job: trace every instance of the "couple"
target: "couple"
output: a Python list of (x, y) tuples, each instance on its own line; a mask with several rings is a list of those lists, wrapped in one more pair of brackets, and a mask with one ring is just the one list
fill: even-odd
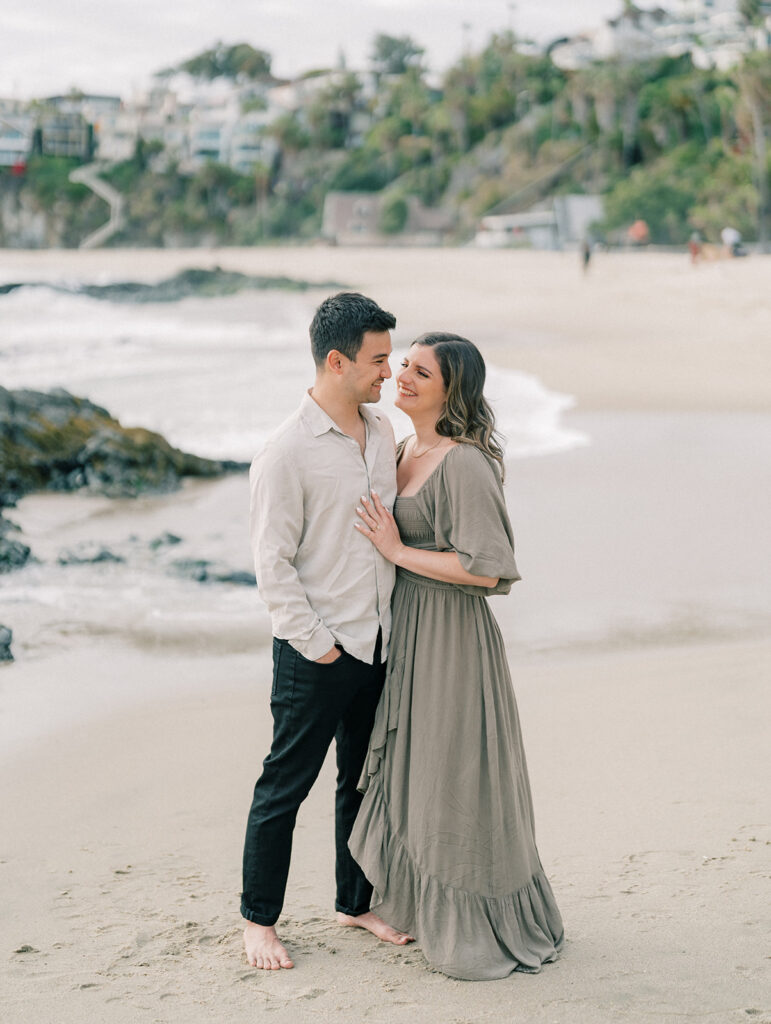
[(518, 577), (502, 486), (502, 452), (495, 438), (493, 415), (483, 396), (485, 363), (473, 343), (451, 334), (431, 333), (416, 339), (396, 375), (397, 405), (411, 417), (416, 432), (396, 447), (389, 419), (372, 408), (388, 378), (394, 317), (360, 293), (339, 293), (320, 304), (309, 329), (317, 379), (297, 410), (274, 434), (255, 459), (251, 471), (251, 536), (260, 590), (270, 612), (273, 626), (272, 745), (254, 792), (244, 848), (242, 904), (247, 959), (252, 966), (273, 970), (294, 966), (274, 927), (283, 905), (296, 814), (320, 770), (333, 737), (336, 741), (336, 909), (339, 924), (362, 927), (397, 946), (417, 939), (431, 965), (451, 977), (474, 980), (501, 979), (516, 970), (536, 973), (562, 946), (562, 922), (536, 849), (530, 790), (516, 707), (501, 635), (484, 597), (507, 592)]

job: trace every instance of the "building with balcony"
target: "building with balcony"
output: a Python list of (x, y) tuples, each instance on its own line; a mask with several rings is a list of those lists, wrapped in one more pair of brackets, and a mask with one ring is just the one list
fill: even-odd
[(549, 49), (553, 62), (564, 70), (576, 70), (604, 60), (636, 61), (663, 56), (677, 57), (690, 52), (697, 67), (725, 70), (740, 62), (744, 54), (754, 49), (768, 49), (771, 44), (771, 2), (761, 3), (762, 24), (749, 27), (742, 17), (738, 0), (672, 0), (672, 9), (657, 8), (643, 9), (631, 5), (615, 18), (608, 19), (599, 27), (553, 43)]
[(18, 167), (24, 164), (32, 149), (33, 142), (34, 122), (30, 114), (16, 113), (4, 114), (0, 108), (0, 167)]

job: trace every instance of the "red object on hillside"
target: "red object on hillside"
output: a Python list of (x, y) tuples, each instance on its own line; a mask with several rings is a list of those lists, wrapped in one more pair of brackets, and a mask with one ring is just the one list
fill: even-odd
[(17, 177), (21, 177), (25, 175), (27, 168), (26, 162), (22, 159), (18, 160), (12, 165), (11, 170), (12, 175)]

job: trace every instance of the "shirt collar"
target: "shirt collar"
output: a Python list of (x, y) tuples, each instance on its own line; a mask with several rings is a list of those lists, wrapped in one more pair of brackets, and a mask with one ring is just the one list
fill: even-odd
[[(330, 430), (334, 430), (341, 434), (340, 428), (312, 397), (309, 389), (303, 396), (300, 406), (300, 414), (303, 420), (307, 423), (316, 438)], [(363, 404), (358, 407), (360, 413), (369, 427), (374, 427), (380, 420), (380, 416)]]

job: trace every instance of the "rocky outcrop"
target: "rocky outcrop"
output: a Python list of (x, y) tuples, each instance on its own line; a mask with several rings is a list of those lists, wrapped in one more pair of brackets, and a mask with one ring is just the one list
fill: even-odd
[(256, 586), (255, 574), (251, 571), (235, 570), (223, 565), (202, 559), (177, 559), (171, 563), (170, 569), (173, 574), (182, 578), (189, 579), (203, 583), (211, 582), (231, 584), (245, 586)]
[[(13, 535), (19, 529), (2, 515), (3, 506), (13, 506), (24, 494), (44, 490), (68, 492), (83, 489), (112, 497), (127, 497), (174, 491), (185, 477), (215, 477), (225, 473), (248, 469), (248, 463), (206, 459), (175, 449), (159, 434), (140, 428), (125, 428), (103, 408), (60, 389), (45, 393), (26, 390), (10, 391), (0, 387), (0, 574), (21, 567), (32, 557), (29, 547)], [(64, 552), (59, 560), (67, 564), (109, 560), (112, 553), (90, 550)], [(174, 543), (170, 534), (165, 543)]]
[(171, 302), (190, 297), (208, 298), (231, 295), (244, 290), (273, 290), (304, 291), (310, 288), (318, 288), (328, 290), (340, 290), (346, 286), (333, 281), (311, 282), (280, 276), (273, 277), (248, 275), (216, 266), (212, 268), (188, 268), (167, 279), (154, 283), (130, 281), (100, 285), (96, 284), (71, 286), (46, 282), (9, 282), (0, 284), (0, 296), (25, 286), (47, 287), (59, 292), (82, 295), (92, 298), (111, 301), (144, 303)]
[(11, 646), (13, 635), (12, 630), (0, 624), (0, 663), (14, 660), (11, 650)]
[(45, 393), (26, 390), (10, 391), (0, 388), (0, 506), (11, 505), (24, 494), (41, 490), (70, 491), (83, 489), (113, 497), (168, 492), (177, 489), (183, 477), (214, 477), (227, 472), (246, 469), (248, 464), (202, 458), (175, 449), (159, 434), (140, 428), (125, 428), (103, 408), (60, 389)]
[(0, 510), (0, 574), (22, 567), (30, 560), (31, 554), (30, 548), (12, 535), (19, 532), (19, 528), (14, 523), (3, 517)]
[(95, 542), (85, 541), (75, 547), (63, 550), (59, 554), (57, 560), (58, 564), (63, 566), (70, 565), (88, 565), (108, 562), (113, 563), (124, 563), (126, 558), (115, 553), (103, 545)]
[(182, 543), (182, 538), (168, 531), (164, 532), (150, 541), (149, 546), (154, 551), (164, 548), (177, 545)]

